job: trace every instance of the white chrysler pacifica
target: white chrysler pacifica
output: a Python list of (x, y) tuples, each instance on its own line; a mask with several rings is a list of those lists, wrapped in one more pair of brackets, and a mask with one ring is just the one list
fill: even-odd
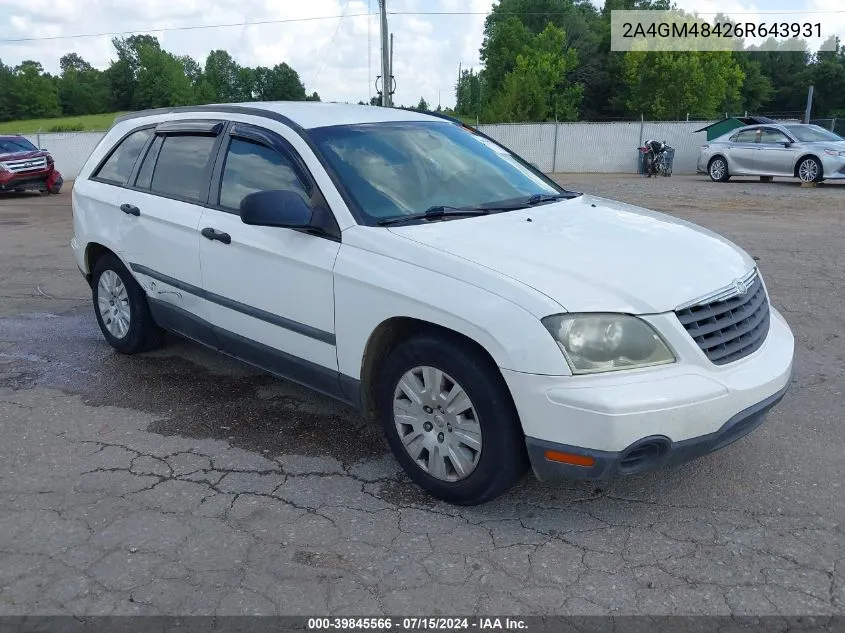
[(399, 109), (319, 103), (259, 103), (189, 107), (133, 113), (118, 119), (85, 164), (73, 188), (74, 255), (92, 289), (94, 312), (105, 339), (119, 352), (130, 354), (153, 349), (167, 329), (357, 407), (364, 415), (380, 421), (393, 452), (412, 480), (436, 497), (458, 504), (479, 504), (503, 493), (532, 468), (538, 478), (604, 479), (684, 461), (721, 448), (753, 430), (785, 393), (792, 373), (794, 342), (789, 326), (770, 303), (765, 283), (751, 256), (719, 235), (663, 214), (566, 190), (488, 137), (453, 120)]

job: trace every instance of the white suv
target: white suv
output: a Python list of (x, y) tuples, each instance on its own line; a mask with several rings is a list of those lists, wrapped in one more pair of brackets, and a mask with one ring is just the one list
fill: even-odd
[(74, 254), (91, 286), (96, 317), (107, 342), (127, 355), (152, 349), (167, 329), (353, 405), (382, 424), (393, 453), (412, 479), (434, 496), (460, 505), (485, 502), (508, 490), (531, 466), (540, 479), (563, 477), (594, 479), (634, 473), (715, 451), (749, 432), (784, 394), (791, 377), (794, 343), (788, 324), (770, 304), (765, 285), (751, 257), (722, 237), (669, 216), (566, 190), (496, 142), (454, 121), (399, 109), (319, 103), (260, 103), (190, 107), (134, 113), (119, 119), (87, 161), (73, 187)]

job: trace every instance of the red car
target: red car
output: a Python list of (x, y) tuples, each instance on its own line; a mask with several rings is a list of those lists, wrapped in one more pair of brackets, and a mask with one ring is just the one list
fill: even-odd
[(59, 193), (63, 183), (63, 179), (60, 173), (55, 169), (54, 160), (48, 152), (35, 147), (31, 142), (21, 136), (0, 136), (0, 192), (33, 190), (45, 193)]

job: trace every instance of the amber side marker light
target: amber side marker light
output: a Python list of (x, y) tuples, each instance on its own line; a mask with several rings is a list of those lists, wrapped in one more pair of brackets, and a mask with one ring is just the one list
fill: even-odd
[(595, 465), (595, 459), (591, 457), (551, 450), (547, 450), (544, 454), (545, 458), (550, 461), (585, 467), (589, 467)]

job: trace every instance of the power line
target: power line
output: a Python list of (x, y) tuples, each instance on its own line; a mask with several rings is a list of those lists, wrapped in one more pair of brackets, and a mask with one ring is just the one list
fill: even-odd
[[(806, 14), (811, 15), (824, 14), (845, 13), (845, 10), (789, 10), (781, 11), (773, 10), (765, 11), (762, 10), (758, 11), (729, 11), (707, 12), (695, 12), (699, 15), (715, 15), (722, 14), (729, 17), (732, 15), (747, 15), (770, 14), (776, 15), (793, 14)], [(425, 15), (466, 15), (471, 16), (482, 15), (487, 15), (491, 13), (490, 11), (457, 11), (453, 12), (441, 11), (389, 11), (388, 13), (392, 15), (408, 15), (412, 16)], [(496, 14), (502, 16), (537, 16), (560, 15), (568, 15), (570, 12), (556, 11), (547, 11), (545, 12), (502, 12)]]
[(339, 30), (350, 4), (350, 0), (347, 0), (335, 30), (326, 47), (326, 49), (321, 59), (311, 85), (314, 87), (327, 57), (331, 50), (331, 47), (339, 31)]
[[(154, 33), (197, 30), (219, 28), (243, 27), (261, 25), (329, 20), (343, 18), (343, 15), (334, 15), (332, 16), (318, 16), (303, 18), (280, 19), (204, 25), (197, 25), (173, 27), (150, 28), (109, 32), (91, 33), (43, 37), (9, 38), (0, 39), (0, 43), (19, 43), (39, 41), (47, 41), (69, 39), (127, 35), (141, 33)], [(373, 15), (369, 13), (359, 13), (344, 16), (349, 18)]]

